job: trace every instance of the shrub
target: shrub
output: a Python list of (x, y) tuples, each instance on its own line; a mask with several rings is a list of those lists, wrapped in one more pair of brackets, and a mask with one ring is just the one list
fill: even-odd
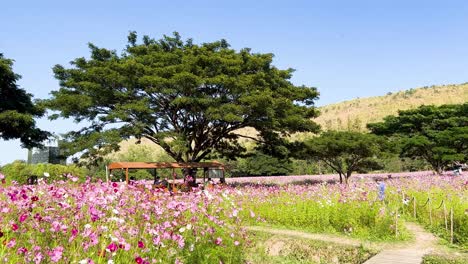
[(71, 174), (78, 177), (82, 179), (87, 175), (86, 169), (80, 168), (75, 165), (46, 164), (28, 164), (23, 161), (16, 161), (9, 164), (4, 165), (0, 170), (3, 174), (7, 176), (7, 181), (15, 181), (21, 184), (25, 184), (30, 176), (35, 175), (39, 177), (43, 177), (44, 173), (48, 173), (50, 176), (46, 178), (51, 181), (64, 179), (63, 175)]
[(277, 158), (258, 152), (251, 156), (244, 159), (238, 159), (236, 169), (231, 171), (232, 175), (237, 176), (265, 176), (288, 175), (293, 171), (293, 167), (291, 163), (288, 159), (281, 159)]

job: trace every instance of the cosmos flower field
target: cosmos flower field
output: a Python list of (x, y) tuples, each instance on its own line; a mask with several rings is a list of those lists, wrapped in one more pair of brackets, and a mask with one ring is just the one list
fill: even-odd
[[(0, 187), (0, 262), (13, 263), (242, 263), (246, 260), (245, 250), (255, 242), (246, 230), (245, 226), (258, 225), (278, 226), (323, 233), (335, 233), (367, 240), (404, 240), (410, 238), (403, 227), (403, 221), (417, 221), (443, 239), (450, 240), (450, 233), (446, 229), (444, 209), (453, 209), (453, 242), (457, 247), (468, 248), (468, 174), (456, 177), (446, 176), (419, 176), (386, 180), (385, 200), (379, 200), (375, 182), (363, 179), (354, 181), (348, 186), (337, 184), (276, 184), (248, 183), (214, 186), (185, 193), (171, 193), (144, 183), (129, 185), (125, 183), (80, 182), (71, 176), (69, 180), (49, 183), (41, 182), (37, 185), (7, 184), (3, 178)], [(416, 203), (417, 209), (416, 218), (413, 208)], [(444, 200), (444, 207), (439, 206)]]

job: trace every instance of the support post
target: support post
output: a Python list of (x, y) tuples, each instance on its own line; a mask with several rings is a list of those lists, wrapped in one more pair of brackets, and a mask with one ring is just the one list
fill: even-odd
[(106, 182), (109, 183), (109, 170), (107, 165), (105, 166), (106, 174)]
[(129, 170), (127, 167), (125, 171), (126, 177), (126, 183), (129, 184)]
[(172, 171), (173, 180), (172, 183), (172, 191), (174, 191), (175, 185), (175, 174), (176, 176), (175, 172), (175, 168), (173, 168)]

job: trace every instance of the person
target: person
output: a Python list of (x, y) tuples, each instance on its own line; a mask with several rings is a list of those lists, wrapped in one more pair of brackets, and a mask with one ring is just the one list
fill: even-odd
[(207, 180), (206, 184), (214, 184), (214, 182), (211, 178), (207, 178)]
[(456, 176), (458, 176), (462, 174), (462, 165), (459, 163), (457, 161), (453, 167), (453, 174)]
[(378, 197), (380, 201), (383, 201), (385, 198), (385, 191), (386, 187), (384, 182), (381, 180), (377, 178), (375, 180), (377, 184), (378, 192)]
[(27, 180), (27, 184), (29, 185), (33, 185), (38, 184), (38, 176), (34, 175), (31, 175)]
[(163, 179), (161, 182), (160, 180), (160, 185), (166, 187), (167, 188), (171, 187), (169, 186), (169, 182), (167, 178)]
[(154, 182), (153, 184), (159, 187), (162, 187), (169, 188), (168, 185), (169, 187), (169, 183), (167, 179), (168, 178), (166, 178), (162, 180), (161, 180), (159, 176), (157, 176), (154, 178)]
[(155, 177), (154, 175), (154, 180), (153, 184), (156, 185), (160, 185), (160, 181), (161, 183), (160, 178), (160, 177), (156, 175)]
[(206, 181), (205, 180), (203, 187), (202, 185), (202, 189), (213, 189), (215, 184), (215, 182), (211, 179), (213, 178), (208, 177)]
[(198, 184), (196, 182), (194, 177), (188, 174), (184, 177), (184, 181), (188, 186), (193, 187), (198, 187)]
[(136, 180), (134, 176), (130, 176), (129, 180), (129, 184), (132, 185), (134, 185)]

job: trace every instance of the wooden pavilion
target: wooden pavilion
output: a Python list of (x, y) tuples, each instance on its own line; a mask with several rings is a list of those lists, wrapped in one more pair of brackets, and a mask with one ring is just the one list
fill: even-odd
[(172, 169), (173, 180), (175, 183), (175, 175), (176, 177), (175, 169), (191, 169), (204, 168), (204, 173), (203, 178), (207, 177), (216, 178), (220, 178), (224, 181), (225, 173), (225, 169), (224, 164), (217, 162), (189, 162), (185, 163), (181, 162), (116, 162), (108, 164), (106, 167), (106, 180), (109, 181), (109, 174), (111, 174), (113, 170), (124, 170), (125, 172), (126, 182), (129, 183), (129, 169), (152, 169), (156, 171), (158, 169)]

